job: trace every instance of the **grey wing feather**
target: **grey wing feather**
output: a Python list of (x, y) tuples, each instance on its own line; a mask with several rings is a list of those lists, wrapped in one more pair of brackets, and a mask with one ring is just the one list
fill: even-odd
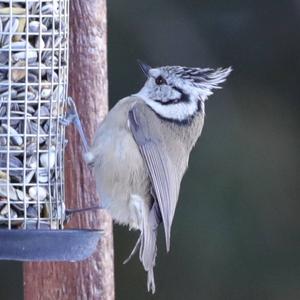
[(161, 134), (158, 129), (150, 124), (144, 110), (139, 108), (139, 105), (136, 104), (129, 112), (130, 129), (144, 159), (148, 169), (151, 182), (155, 192), (156, 200), (157, 200), (164, 227), (165, 233), (167, 252), (170, 248), (170, 235), (172, 222), (174, 215), (179, 191), (176, 177), (170, 159), (164, 146), (163, 141), (161, 138)]

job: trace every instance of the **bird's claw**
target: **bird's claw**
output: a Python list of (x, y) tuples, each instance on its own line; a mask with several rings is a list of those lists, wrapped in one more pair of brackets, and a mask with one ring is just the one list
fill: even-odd
[(74, 100), (70, 97), (68, 97), (67, 100), (67, 106), (66, 117), (60, 120), (60, 123), (65, 126), (69, 126), (70, 124), (74, 124), (79, 133), (81, 139), (84, 147), (85, 152), (88, 152), (88, 145), (86, 137), (83, 130), (79, 116), (77, 110)]

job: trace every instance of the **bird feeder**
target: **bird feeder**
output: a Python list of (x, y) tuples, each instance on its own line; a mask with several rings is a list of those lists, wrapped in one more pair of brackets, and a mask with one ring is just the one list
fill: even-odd
[(66, 217), (64, 183), (64, 152), (66, 144), (64, 126), (62, 122), (65, 116), (68, 91), (68, 49), (69, 27), (69, 0), (2, 0), (0, 4), (0, 259), (23, 260), (81, 260), (92, 254), (100, 237), (99, 230), (63, 230)]

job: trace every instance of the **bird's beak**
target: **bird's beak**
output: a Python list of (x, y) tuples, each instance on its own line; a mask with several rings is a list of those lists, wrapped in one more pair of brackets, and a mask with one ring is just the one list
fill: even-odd
[(137, 60), (137, 61), (141, 69), (146, 76), (147, 77), (149, 77), (149, 71), (151, 68), (150, 66), (138, 59)]

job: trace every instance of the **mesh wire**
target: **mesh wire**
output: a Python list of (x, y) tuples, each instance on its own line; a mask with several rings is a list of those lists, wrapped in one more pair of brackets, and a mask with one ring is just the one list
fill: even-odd
[(64, 127), (60, 122), (64, 115), (65, 102), (67, 98), (68, 76), (68, 44), (69, 0), (1, 0), (0, 5), (0, 228), (62, 228), (64, 217), (64, 148), (65, 144)]

